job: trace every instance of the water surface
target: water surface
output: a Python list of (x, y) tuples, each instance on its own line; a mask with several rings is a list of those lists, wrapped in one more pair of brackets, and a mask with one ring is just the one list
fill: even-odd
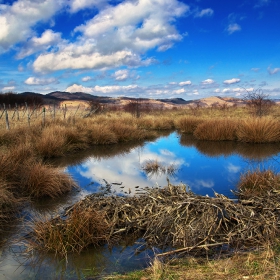
[[(136, 249), (142, 249), (143, 241), (139, 240), (137, 244), (133, 238), (129, 238), (113, 248), (102, 246), (98, 248), (90, 248), (78, 256), (69, 256), (68, 263), (55, 257), (51, 254), (46, 255), (26, 254), (26, 248), (21, 245), (21, 240), (17, 237), (25, 233), (22, 229), (30, 220), (35, 219), (42, 215), (46, 217), (51, 217), (87, 194), (97, 191), (107, 183), (111, 185), (112, 191), (120, 195), (135, 195), (138, 189), (149, 187), (164, 187), (167, 183), (167, 176), (172, 184), (185, 184), (196, 194), (213, 196), (215, 192), (221, 193), (230, 197), (234, 197), (231, 191), (235, 189), (241, 174), (249, 170), (270, 168), (278, 173), (280, 169), (279, 161), (280, 149), (279, 144), (259, 144), (251, 145), (228, 141), (224, 142), (198, 141), (191, 136), (187, 135), (182, 136), (176, 133), (170, 133), (154, 141), (97, 147), (56, 161), (55, 164), (62, 167), (71, 174), (81, 187), (81, 191), (72, 193), (62, 198), (54, 200), (46, 200), (30, 205), (23, 212), (24, 216), (23, 221), (16, 223), (11, 231), (7, 233), (5, 246), (2, 246), (0, 264), (0, 279), (85, 279), (89, 276), (97, 276), (115, 272), (123, 272), (146, 267), (153, 257), (155, 248), (139, 251), (135, 254)], [(143, 167), (148, 160), (156, 160), (164, 166), (175, 165), (176, 171), (172, 176), (162, 173), (151, 175), (144, 172)]]

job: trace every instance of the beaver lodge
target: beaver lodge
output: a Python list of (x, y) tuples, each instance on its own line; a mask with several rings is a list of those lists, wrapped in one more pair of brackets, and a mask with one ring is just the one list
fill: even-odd
[(70, 252), (80, 252), (87, 246), (107, 243), (112, 245), (126, 235), (133, 234), (144, 239), (148, 245), (155, 246), (166, 251), (159, 255), (168, 255), (183, 253), (203, 255), (204, 253), (215, 252), (220, 254), (234, 249), (245, 250), (256, 248), (261, 248), (266, 244), (273, 244), (279, 234), (280, 191), (272, 189), (259, 196), (249, 197), (240, 191), (236, 193), (238, 199), (233, 200), (219, 194), (215, 193), (215, 197), (200, 196), (193, 193), (184, 185), (173, 186), (168, 180), (168, 185), (163, 188), (149, 188), (134, 196), (119, 196), (105, 192), (92, 194), (65, 210), (64, 214), (48, 221), (36, 222), (32, 236), (28, 239), (29, 248), (52, 252), (66, 256)]

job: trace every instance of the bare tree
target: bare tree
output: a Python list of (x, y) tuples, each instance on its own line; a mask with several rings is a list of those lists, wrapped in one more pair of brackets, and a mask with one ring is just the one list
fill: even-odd
[(247, 103), (245, 104), (251, 109), (253, 114), (259, 117), (266, 115), (270, 112), (272, 107), (275, 103), (270, 99), (268, 94), (263, 93), (262, 89), (259, 89), (251, 91), (246, 90), (246, 93), (244, 97), (243, 96), (243, 101)]

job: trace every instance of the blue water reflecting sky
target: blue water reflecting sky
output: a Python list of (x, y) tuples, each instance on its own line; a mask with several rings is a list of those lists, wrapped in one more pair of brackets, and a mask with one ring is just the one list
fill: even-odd
[[(154, 141), (139, 145), (102, 147), (90, 152), (91, 156), (87, 154), (81, 154), (79, 159), (80, 164), (69, 166), (66, 169), (78, 182), (82, 189), (81, 196), (97, 191), (100, 186), (105, 185), (104, 179), (112, 186), (112, 190), (119, 194), (134, 194), (141, 188), (167, 185), (166, 173), (150, 176), (145, 173), (142, 167), (147, 160), (156, 160), (165, 166), (172, 164), (178, 168), (173, 177), (169, 176), (170, 182), (174, 184), (184, 183), (189, 185), (192, 191), (198, 194), (213, 196), (215, 191), (233, 197), (230, 190), (235, 188), (241, 173), (258, 168), (270, 168), (277, 172), (280, 171), (279, 157), (280, 153), (280, 145), (276, 144), (264, 145), (256, 145), (242, 144), (235, 142), (227, 142), (197, 141), (190, 136), (171, 133), (170, 135), (161, 137)], [(132, 243), (128, 246), (122, 243), (109, 249), (107, 245), (87, 250), (78, 256), (69, 257), (67, 266), (64, 262), (59, 261), (52, 255), (46, 255), (43, 259), (35, 253), (32, 260), (36, 262), (32, 265), (16, 242), (10, 250), (4, 250), (0, 256), (0, 279), (78, 279), (92, 273), (91, 275), (100, 275), (104, 273), (122, 272), (146, 267), (154, 251), (144, 251), (136, 256), (135, 249), (140, 245)], [(49, 206), (52, 211), (68, 206), (69, 201), (66, 199)], [(36, 210), (44, 213), (49, 211), (47, 205)], [(80, 195), (74, 195), (73, 200), (79, 199)], [(116, 149), (120, 154), (116, 155)], [(72, 160), (68, 158), (68, 164)]]
[[(167, 183), (166, 174), (159, 174), (151, 176), (147, 175), (142, 168), (145, 162), (149, 160), (156, 160), (166, 166), (173, 164), (178, 168), (174, 176), (169, 176), (171, 183), (176, 184), (183, 183), (189, 185), (192, 191), (198, 194), (213, 196), (214, 191), (232, 197), (231, 189), (235, 189), (241, 173), (245, 172), (249, 169), (262, 168), (271, 168), (279, 172), (280, 166), (277, 161), (279, 154), (277, 149), (270, 154), (254, 160), (254, 153), (248, 158), (248, 154), (245, 156), (240, 153), (241, 148), (232, 147), (232, 143), (223, 143), (222, 147), (217, 146), (212, 142), (205, 143), (187, 142), (182, 141), (181, 136), (176, 133), (172, 133), (168, 136), (160, 137), (156, 141), (148, 142), (141, 147), (132, 149), (128, 153), (105, 158), (92, 156), (81, 164), (68, 167), (68, 171), (79, 183), (85, 193), (89, 193), (97, 191), (99, 186), (105, 183), (103, 179), (112, 184), (112, 189), (117, 193), (131, 193), (132, 196), (136, 191), (135, 186), (146, 187), (165, 186)], [(266, 149), (265, 145), (262, 146), (258, 145), (253, 147), (254, 152), (259, 149)], [(202, 145), (206, 152), (202, 153), (196, 146)], [(244, 147), (252, 149), (252, 145)], [(227, 153), (223, 153), (223, 149), (227, 149)], [(230, 148), (224, 147), (229, 144)]]

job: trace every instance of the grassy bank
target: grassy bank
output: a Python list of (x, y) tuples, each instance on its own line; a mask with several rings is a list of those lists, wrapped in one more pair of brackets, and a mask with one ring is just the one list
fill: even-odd
[(243, 253), (241, 252), (232, 254), (230, 257), (213, 260), (208, 260), (205, 258), (194, 258), (190, 257), (181, 259), (175, 259), (167, 262), (163, 262), (157, 259), (152, 262), (150, 267), (144, 270), (132, 272), (125, 275), (113, 275), (101, 278), (104, 280), (125, 280), (195, 280), (243, 280), (247, 279), (252, 280), (275, 280), (279, 279), (280, 273), (279, 267), (280, 255), (279, 248), (268, 248), (262, 251)]
[[(191, 134), (198, 140), (222, 141), (229, 140), (252, 143), (280, 143), (280, 125), (276, 108), (272, 115), (260, 118), (252, 118), (246, 108), (229, 108), (225, 111), (211, 108), (200, 108), (194, 115), (192, 110), (185, 109), (177, 110), (156, 111), (144, 114), (139, 118), (124, 112), (110, 112), (93, 115), (88, 118), (79, 117), (74, 114), (66, 119), (64, 114), (59, 115), (57, 111), (54, 119), (53, 111), (50, 118), (42, 122), (41, 118), (37, 118), (28, 123), (22, 118), (17, 122), (15, 118), (11, 121), (10, 130), (6, 129), (4, 118), (0, 119), (0, 169), (1, 190), (3, 194), (11, 193), (11, 199), (31, 198), (36, 199), (46, 196), (56, 197), (70, 191), (75, 182), (60, 170), (46, 164), (46, 160), (55, 157), (62, 157), (80, 151), (85, 151), (90, 147), (108, 145), (150, 139), (155, 139), (157, 131), (167, 131), (175, 129), (181, 133)], [(6, 205), (18, 205), (12, 203)]]

